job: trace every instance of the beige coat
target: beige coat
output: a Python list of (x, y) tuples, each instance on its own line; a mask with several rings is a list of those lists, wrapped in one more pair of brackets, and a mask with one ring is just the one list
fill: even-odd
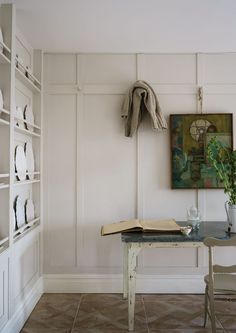
[(130, 89), (125, 97), (122, 108), (122, 118), (126, 119), (125, 128), (125, 136), (132, 137), (138, 128), (139, 124), (142, 119), (142, 113), (147, 112), (150, 114), (154, 128), (158, 130), (162, 130), (167, 128), (167, 124), (159, 105), (156, 94), (150, 85), (144, 81), (138, 80), (140, 81), (136, 81)]

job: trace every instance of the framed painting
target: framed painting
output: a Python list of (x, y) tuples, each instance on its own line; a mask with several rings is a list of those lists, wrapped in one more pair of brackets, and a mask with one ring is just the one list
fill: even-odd
[(206, 148), (211, 138), (216, 137), (223, 145), (232, 149), (233, 147), (233, 120), (231, 113), (214, 113), (209, 114), (180, 114), (170, 115), (171, 152), (171, 185), (172, 189), (215, 188), (223, 188), (222, 184), (217, 180), (216, 173), (213, 167), (208, 163), (206, 153)]

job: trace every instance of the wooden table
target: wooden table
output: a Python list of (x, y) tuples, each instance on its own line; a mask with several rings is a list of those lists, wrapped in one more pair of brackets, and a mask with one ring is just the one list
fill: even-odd
[[(134, 327), (135, 294), (136, 286), (136, 275), (137, 257), (141, 249), (146, 248), (186, 248), (199, 247), (203, 246), (203, 240), (207, 237), (214, 237), (220, 239), (227, 239), (231, 237), (226, 231), (228, 226), (226, 222), (212, 222), (202, 222), (198, 230), (194, 230), (187, 236), (177, 233), (168, 234), (166, 233), (150, 233), (134, 232), (122, 233), (121, 237), (124, 247), (123, 274), (123, 295), (124, 299), (128, 299), (128, 327), (129, 331), (133, 331)], [(186, 225), (186, 222), (176, 222), (182, 226)]]

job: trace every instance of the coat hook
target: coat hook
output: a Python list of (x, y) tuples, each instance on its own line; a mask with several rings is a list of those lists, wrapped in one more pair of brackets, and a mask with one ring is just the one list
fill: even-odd
[(198, 88), (198, 98), (200, 105), (200, 112), (203, 113), (203, 87), (202, 86)]

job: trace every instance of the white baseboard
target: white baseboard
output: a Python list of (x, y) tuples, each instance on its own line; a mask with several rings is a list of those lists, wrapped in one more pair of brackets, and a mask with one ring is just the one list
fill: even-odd
[[(84, 274), (75, 275), (71, 274), (48, 274), (44, 276), (44, 291), (50, 293), (122, 293), (123, 283), (122, 274), (112, 275), (108, 274), (106, 275)], [(204, 293), (204, 283), (202, 275), (177, 275), (173, 276), (167, 275), (137, 275), (136, 286), (136, 292), (139, 293)]]
[(42, 277), (38, 279), (38, 280), (22, 302), (16, 311), (7, 323), (3, 328), (1, 332), (2, 333), (19, 333), (27, 319), (37, 303), (43, 293), (43, 279)]
[[(22, 302), (14, 314), (1, 331), (1, 333), (18, 333), (21, 329), (41, 296), (44, 292), (53, 293), (122, 293), (123, 283), (123, 279), (121, 274), (108, 275), (86, 274), (79, 274), (75, 275), (71, 274), (47, 274), (40, 278)], [(136, 292), (139, 293), (204, 293), (204, 285), (203, 276), (197, 275), (177, 275), (173, 276), (169, 275), (137, 275)]]

